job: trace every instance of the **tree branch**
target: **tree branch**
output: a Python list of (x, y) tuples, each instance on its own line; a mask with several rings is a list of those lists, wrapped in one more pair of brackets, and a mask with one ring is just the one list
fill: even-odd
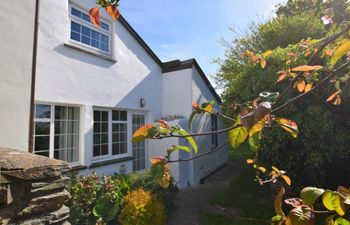
[(217, 151), (223, 147), (227, 144), (228, 144), (228, 141), (227, 140), (215, 148), (210, 150), (210, 151), (200, 154), (198, 154), (190, 158), (174, 160), (169, 160), (168, 163), (184, 162), (193, 160), (194, 159), (207, 155), (213, 153)]
[[(334, 41), (339, 37), (344, 34), (348, 32), (350, 28), (350, 24), (348, 25), (347, 25), (345, 29), (341, 31), (334, 35), (324, 39), (322, 43), (319, 47), (316, 52), (314, 52), (307, 62), (307, 66), (308, 65), (313, 62), (320, 52), (329, 44)], [(275, 103), (282, 99), (282, 97), (288, 93), (288, 92), (293, 86), (296, 80), (297, 81), (303, 74), (303, 72), (299, 72), (296, 77), (291, 80), (289, 84), (281, 93), (276, 100)]]
[(343, 70), (347, 68), (350, 64), (350, 62), (346, 62), (345, 64), (336, 69), (322, 80), (308, 92), (306, 92), (295, 97), (291, 99), (290, 99), (280, 106), (272, 110), (271, 113), (275, 113), (283, 109), (289, 105), (290, 104), (299, 100), (307, 95), (312, 93), (313, 92), (321, 86), (327, 81), (331, 78), (337, 75), (338, 73), (343, 72)]

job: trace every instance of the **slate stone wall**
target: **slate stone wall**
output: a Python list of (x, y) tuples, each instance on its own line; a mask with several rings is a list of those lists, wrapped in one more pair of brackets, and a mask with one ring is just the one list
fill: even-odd
[(0, 148), (0, 225), (47, 225), (51, 224), (58, 225), (70, 225), (67, 221), (69, 217), (69, 208), (65, 206), (70, 196), (66, 189), (67, 184), (69, 184), (70, 179), (64, 175), (69, 171), (69, 166), (64, 162), (24, 152), (8, 149)]

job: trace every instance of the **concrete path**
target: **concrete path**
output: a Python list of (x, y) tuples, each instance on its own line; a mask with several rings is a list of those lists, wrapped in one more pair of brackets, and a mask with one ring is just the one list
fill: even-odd
[(239, 168), (239, 163), (235, 163), (234, 161), (229, 161), (227, 165), (209, 177), (204, 184), (183, 189), (178, 193), (175, 203), (178, 208), (171, 216), (169, 219), (168, 225), (200, 225), (199, 220), (200, 215), (206, 211), (208, 207), (210, 201), (214, 194), (218, 192), (228, 184), (235, 176), (238, 172)]

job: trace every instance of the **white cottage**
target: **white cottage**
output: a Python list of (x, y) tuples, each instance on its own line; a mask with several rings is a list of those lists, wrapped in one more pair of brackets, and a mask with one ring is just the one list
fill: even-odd
[[(171, 144), (186, 144), (183, 139), (149, 140), (144, 142), (131, 144), (132, 131), (147, 123), (152, 123), (160, 118), (167, 118), (171, 124), (178, 124), (186, 128), (193, 101), (202, 102), (213, 100), (221, 101), (195, 59), (183, 61), (162, 62), (123, 17), (114, 22), (104, 11), (101, 17), (101, 27), (97, 30), (89, 20), (88, 10), (96, 5), (94, 0), (66, 0), (62, 1), (40, 1), (40, 8), (37, 57), (37, 71), (35, 87), (34, 145), (33, 153), (67, 161), (83, 175), (94, 171), (105, 174), (121, 173), (142, 170), (150, 167), (149, 157), (163, 155)], [(172, 172), (180, 187), (199, 183), (201, 179), (225, 163), (228, 149), (224, 147), (211, 154), (192, 160), (171, 165)], [(197, 138), (200, 153), (210, 151), (226, 138), (223, 134)], [(217, 118), (208, 116), (194, 122), (193, 132), (214, 130), (218, 128)], [(179, 153), (174, 159), (192, 157), (187, 153)]]

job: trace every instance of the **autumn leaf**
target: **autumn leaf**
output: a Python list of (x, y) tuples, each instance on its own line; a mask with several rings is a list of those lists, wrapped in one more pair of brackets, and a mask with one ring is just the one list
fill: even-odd
[(302, 79), (301, 79), (297, 81), (296, 82), (294, 85), (295, 89), (296, 87), (299, 92), (303, 92), (304, 91), (306, 86), (306, 82)]
[(308, 83), (305, 88), (304, 90), (306, 94), (308, 92), (312, 89), (313, 86), (313, 83)]
[(339, 193), (337, 192), (333, 192), (329, 190), (326, 190), (323, 195), (322, 198), (323, 203), (326, 208), (331, 211), (335, 211), (341, 216), (345, 215), (345, 206), (342, 199), (341, 198)]
[(332, 55), (333, 57), (333, 51), (331, 49), (327, 49), (325, 53), (326, 55), (331, 57)]
[(335, 105), (340, 105), (342, 101), (341, 100), (340, 96), (338, 95), (335, 100), (332, 104)]
[(197, 102), (193, 102), (192, 105), (193, 109), (197, 110), (198, 108), (199, 110), (199, 106)]
[(280, 126), (281, 124), (281, 128), (282, 128), (288, 132), (292, 135), (292, 137), (296, 138), (299, 131), (298, 132), (298, 127), (296, 123), (288, 119), (282, 118), (276, 118), (275, 120)]
[(89, 15), (91, 21), (95, 26), (95, 27), (99, 28), (100, 26), (100, 18), (99, 7), (95, 7), (91, 9), (90, 8)]
[(254, 162), (254, 160), (252, 159), (248, 159), (246, 160), (247, 164), (253, 164)]
[(283, 71), (283, 73), (279, 73), (279, 79), (278, 77), (277, 82), (279, 82), (285, 79), (288, 75), (287, 73)]
[(268, 50), (266, 51), (262, 54), (264, 59), (265, 58), (266, 58), (274, 52), (272, 50)]
[(117, 7), (110, 5), (106, 7), (106, 10), (109, 15), (115, 20), (119, 18), (120, 14), (119, 9)]
[(283, 175), (281, 176), (288, 185), (291, 186), (291, 182), (292, 182), (290, 178), (288, 177), (289, 176)]
[(261, 67), (263, 70), (266, 66), (266, 60), (264, 59), (263, 58), (260, 62)]
[(336, 50), (334, 54), (331, 59), (330, 63), (331, 65), (335, 65), (339, 59), (343, 56), (349, 51), (350, 51), (350, 40), (343, 42)]
[(308, 65), (301, 65), (303, 66), (299, 66), (292, 69), (292, 71), (297, 72), (305, 72), (318, 70), (323, 68), (323, 66), (319, 65), (310, 66)]
[(283, 186), (282, 186), (277, 196), (275, 197), (274, 206), (276, 214), (284, 218), (285, 216), (285, 215), (282, 210), (282, 198), (285, 193), (285, 190)]
[(333, 101), (337, 96), (340, 92), (341, 91), (336, 91), (336, 92), (332, 94), (332, 95), (328, 97), (326, 101), (329, 102)]
[(149, 130), (154, 127), (153, 126), (152, 124), (147, 124), (141, 127), (138, 130), (137, 129), (133, 135), (132, 141), (133, 143), (136, 142), (142, 141), (148, 138), (150, 138), (149, 134)]
[(248, 135), (248, 133), (247, 129), (243, 126), (240, 126), (236, 128), (229, 131), (228, 135), (228, 139), (230, 144), (232, 147), (232, 148), (236, 148), (245, 141)]

